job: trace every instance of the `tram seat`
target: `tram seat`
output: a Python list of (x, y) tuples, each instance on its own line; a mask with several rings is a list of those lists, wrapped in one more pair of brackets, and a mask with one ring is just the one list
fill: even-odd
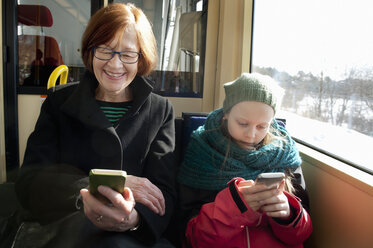
[(184, 153), (190, 138), (191, 133), (200, 126), (204, 124), (207, 118), (207, 113), (185, 112), (183, 112), (181, 117), (175, 118), (175, 150), (174, 155), (175, 153), (176, 162), (178, 165), (182, 162)]
[[(46, 6), (40, 5), (32, 5), (22, 4), (17, 6), (18, 16), (18, 22), (20, 25), (20, 35), (18, 35), (20, 80), (20, 83), (26, 86), (45, 86), (52, 71), (59, 65), (63, 64), (63, 61), (59, 46), (55, 38), (44, 34), (43, 27), (53, 27), (53, 17), (50, 10)], [(39, 27), (40, 31), (36, 28), (29, 29), (30, 26)], [(35, 30), (38, 34), (35, 34)]]

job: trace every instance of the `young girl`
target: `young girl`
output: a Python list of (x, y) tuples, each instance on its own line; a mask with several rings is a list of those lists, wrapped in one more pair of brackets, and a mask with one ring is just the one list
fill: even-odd
[[(274, 118), (282, 91), (270, 77), (257, 74), (244, 73), (234, 81), (224, 85), (226, 96), (223, 107), (210, 113), (204, 126), (199, 127), (192, 135), (179, 174), (181, 211), (184, 222), (185, 238), (184, 244), (190, 247), (303, 247), (302, 243), (308, 238), (312, 231), (312, 224), (306, 209), (308, 201), (303, 177), (300, 165), (301, 159), (294, 142), (286, 130), (276, 122)], [(260, 183), (256, 185), (254, 181), (258, 174), (264, 172), (285, 172), (287, 179), (282, 181), (278, 187), (270, 189)]]

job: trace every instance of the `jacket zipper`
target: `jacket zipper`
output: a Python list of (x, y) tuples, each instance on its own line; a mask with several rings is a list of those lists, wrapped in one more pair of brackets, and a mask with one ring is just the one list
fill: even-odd
[[(109, 130), (110, 133), (114, 133), (113, 134), (117, 139), (119, 143), (121, 151), (120, 168), (122, 171), (123, 169), (123, 162), (124, 156), (123, 145), (116, 131), (120, 124), (118, 123), (114, 128), (113, 126), (114, 130), (114, 131)], [(127, 119), (132, 118), (140, 113), (136, 112), (133, 115), (129, 116), (125, 116), (122, 118)]]
[(117, 137), (120, 147), (121, 152), (120, 167), (122, 171), (123, 169), (123, 146), (121, 141), (119, 137), (115, 131), (115, 136)]
[[(123, 145), (116, 131), (120, 124), (119, 123), (114, 127), (114, 131), (113, 133), (116, 137), (119, 143), (121, 151), (121, 158), (120, 167), (122, 171), (123, 169), (123, 162), (124, 156)], [(138, 112), (135, 112), (133, 115), (129, 116), (125, 116), (122, 118), (126, 119), (134, 117), (136, 115), (138, 115)]]
[(249, 231), (247, 226), (245, 226), (246, 233), (247, 243), (248, 246), (246, 247), (250, 248), (250, 244)]
[[(250, 242), (249, 231), (247, 226), (245, 226), (246, 233), (247, 243), (247, 247), (250, 248)], [(260, 217), (256, 226), (258, 227), (260, 224), (262, 220), (262, 215), (260, 215)]]
[(18, 228), (14, 238), (12, 244), (11, 248), (14, 248), (16, 244), (17, 239), (18, 239), (22, 229), (23, 229), (23, 227), (25, 223), (26, 222), (22, 222)]
[(106, 129), (110, 132), (108, 133), (112, 133), (117, 139), (120, 146), (121, 155), (120, 164), (120, 169), (123, 170), (123, 156), (124, 158), (123, 153), (123, 146), (121, 141), (116, 131), (116, 130), (119, 125), (119, 123), (116, 127), (115, 126), (113, 131), (113, 129), (109, 130), (111, 129)]

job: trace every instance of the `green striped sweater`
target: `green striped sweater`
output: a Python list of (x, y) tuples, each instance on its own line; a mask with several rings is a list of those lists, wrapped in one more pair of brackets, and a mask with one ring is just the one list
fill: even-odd
[(100, 107), (100, 108), (104, 113), (107, 118), (112, 124), (113, 126), (117, 125), (121, 118), (131, 109), (132, 105), (132, 101), (130, 102), (106, 102), (97, 100), (97, 102)]

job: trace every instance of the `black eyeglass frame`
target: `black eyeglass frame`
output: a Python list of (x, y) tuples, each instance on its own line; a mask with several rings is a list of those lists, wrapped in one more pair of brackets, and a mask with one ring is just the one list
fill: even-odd
[[(118, 52), (111, 49), (97, 46), (93, 46), (95, 47), (92, 47), (92, 51), (94, 56), (95, 57), (100, 60), (107, 61), (108, 61), (114, 58), (115, 54), (118, 54), (119, 58), (119, 59), (122, 63), (129, 64), (133, 64), (137, 63), (139, 59), (141, 56), (141, 52), (127, 51), (122, 51)], [(110, 59), (103, 59), (96, 56), (96, 49), (99, 48), (104, 49), (110, 51), (111, 51), (112, 55)], [(126, 62), (122, 61), (121, 56), (122, 53), (130, 53), (137, 54), (137, 60), (134, 62)]]

